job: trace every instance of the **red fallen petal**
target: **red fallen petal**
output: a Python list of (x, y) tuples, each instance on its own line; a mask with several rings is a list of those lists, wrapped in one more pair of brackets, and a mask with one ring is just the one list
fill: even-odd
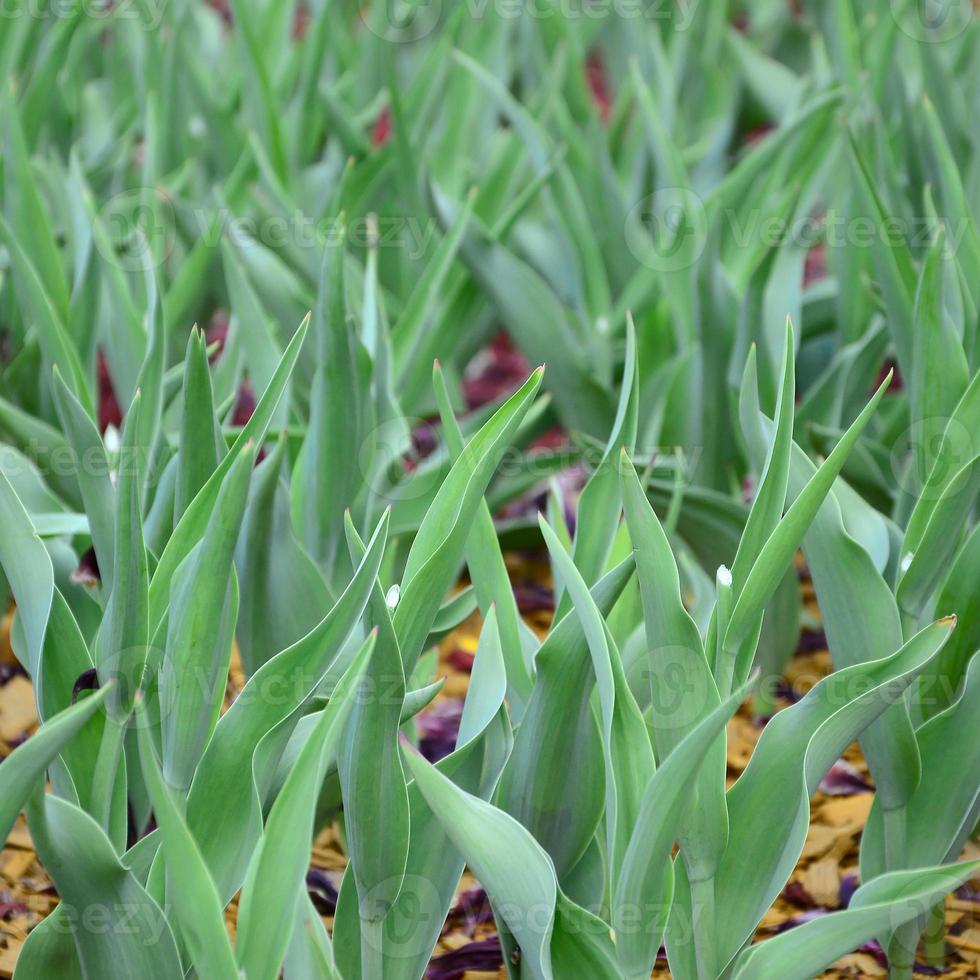
[(824, 243), (819, 243), (809, 250), (806, 256), (804, 271), (804, 286), (825, 279), (827, 274), (826, 248)]
[(295, 41), (301, 40), (304, 36), (308, 28), (311, 21), (311, 17), (309, 9), (305, 4), (301, 4), (295, 9), (292, 27), (292, 39)]
[(903, 391), (904, 383), (897, 363), (894, 359), (888, 358), (883, 364), (874, 383), (871, 388), (869, 394), (874, 392), (883, 382), (889, 370), (894, 372), (887, 391)]
[(458, 648), (451, 650), (447, 658), (450, 664), (459, 671), (470, 672), (475, 659), (473, 654)]
[(381, 147), (385, 145), (391, 134), (391, 117), (389, 108), (385, 107), (379, 115), (373, 126), (371, 137), (371, 142), (374, 147)]
[(101, 349), (97, 353), (98, 405), (98, 415), (100, 432), (104, 433), (110, 425), (120, 429), (122, 422), (122, 413), (104, 354)]
[(232, 17), (229, 0), (209, 0), (209, 4), (219, 15), (226, 25), (231, 25), (232, 21)]
[(240, 427), (245, 425), (249, 420), (254, 412), (256, 405), (256, 401), (253, 388), (250, 380), (246, 379), (242, 383), (239, 389), (232, 418), (232, 425)]
[(561, 449), (566, 448), (571, 444), (567, 432), (562, 426), (554, 426), (535, 439), (531, 444), (530, 448), (533, 450), (538, 449)]
[(526, 358), (515, 346), (507, 333), (501, 330), (494, 338), (489, 345), (476, 354), (464, 372), (463, 389), (468, 407), (472, 410), (511, 393), (523, 383), (530, 371), (530, 366)]
[(594, 103), (599, 112), (600, 119), (607, 123), (611, 115), (612, 101), (605, 64), (599, 52), (593, 50), (587, 57), (585, 67), (586, 77)]
[(772, 124), (767, 124), (762, 126), (756, 127), (746, 132), (743, 141), (743, 145), (748, 146), (754, 145), (763, 139), (770, 132), (775, 128)]
[(209, 347), (216, 344), (216, 348), (209, 358), (210, 363), (216, 362), (223, 352), (230, 327), (230, 318), (227, 310), (219, 307), (213, 314), (205, 333), (206, 342)]

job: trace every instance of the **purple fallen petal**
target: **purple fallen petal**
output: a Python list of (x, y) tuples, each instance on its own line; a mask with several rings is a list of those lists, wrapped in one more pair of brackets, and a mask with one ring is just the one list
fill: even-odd
[(417, 723), (419, 734), (419, 748), (421, 753), (428, 761), (433, 763), (451, 753), (455, 748), (462, 712), (463, 703), (461, 699), (447, 698), (439, 700), (429, 709), (418, 716)]
[(503, 964), (503, 960), (499, 937), (493, 936), (486, 939), (470, 943), (460, 948), (432, 959), (425, 973), (426, 980), (461, 980), (467, 971), (491, 971), (499, 969)]
[(839, 895), (839, 899), (841, 908), (847, 908), (853, 896), (859, 885), (859, 881), (857, 875), (852, 874), (843, 876), (840, 882)]
[(318, 868), (310, 867), (306, 876), (306, 886), (314, 905), (320, 914), (330, 916), (335, 914), (338, 897), (338, 890), (326, 872)]
[(798, 653), (812, 653), (821, 651), (827, 649), (827, 642), (825, 634), (823, 630), (817, 630), (803, 629), (800, 635), (797, 650)]
[(853, 765), (843, 759), (839, 759), (833, 766), (820, 784), (819, 789), (824, 793), (831, 796), (851, 795), (856, 793), (871, 792), (873, 788)]
[(525, 579), (516, 582), (513, 589), (519, 612), (528, 613), (538, 611), (549, 611), (554, 609), (554, 595), (553, 590), (544, 584)]
[(815, 904), (812, 898), (804, 886), (799, 882), (790, 882), (784, 889), (783, 896), (786, 900), (800, 907), (805, 908), (811, 907)]
[(72, 582), (86, 586), (94, 586), (100, 584), (101, 576), (94, 547), (90, 547), (80, 558), (78, 565), (70, 576)]
[(468, 934), (472, 934), (476, 925), (491, 922), (493, 918), (493, 912), (486, 892), (481, 888), (474, 888), (461, 893), (457, 902), (450, 912), (449, 918), (453, 923), (457, 923)]
[(27, 905), (19, 901), (0, 901), (0, 919), (5, 919), (14, 914), (20, 914), (27, 913), (29, 910)]
[(887, 957), (881, 945), (876, 940), (872, 940), (860, 947), (858, 951), (871, 954), (882, 967), (887, 967), (888, 963)]
[(789, 930), (795, 927), (829, 914), (829, 910), (825, 909), (812, 909), (790, 918), (778, 924), (775, 928), (775, 933), (781, 933)]
[(97, 689), (99, 685), (96, 669), (92, 668), (83, 672), (76, 680), (73, 687), (71, 700), (73, 704), (77, 700), (78, 696), (84, 691)]
[(779, 679), (775, 686), (775, 693), (781, 699), (793, 704), (797, 703), (802, 699), (802, 695), (789, 683), (784, 679)]
[(26, 672), (20, 664), (15, 662), (4, 662), (0, 664), (0, 687), (5, 685), (17, 675), (27, 676)]

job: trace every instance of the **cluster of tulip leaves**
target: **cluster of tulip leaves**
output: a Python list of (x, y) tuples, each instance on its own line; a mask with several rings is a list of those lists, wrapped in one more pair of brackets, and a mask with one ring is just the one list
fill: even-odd
[[(518, 18), (492, 4), (419, 4), (402, 23), (389, 3), (231, 1), (229, 13), (190, 0), (71, 6), (9, 2), (0, 36), (0, 600), (13, 602), (11, 646), (32, 683), (40, 728), (0, 764), (0, 838), (23, 815), (60, 902), (23, 943), (14, 977), (416, 980), (424, 975), (466, 867), (487, 891), (510, 978), (648, 978), (662, 946), (677, 980), (805, 980), (873, 938), (884, 948), (894, 980), (909, 980), (917, 954), (941, 963), (945, 897), (980, 870), (959, 858), (980, 817), (980, 602), (980, 371), (980, 160), (969, 103), (980, 81), (980, 22), (922, 22), (912, 1), (655, 4), (638, 20), (615, 8), (585, 18), (547, 5)], [(756, 930), (801, 858), (815, 789), (856, 739), (876, 788), (860, 848), (860, 887), (845, 907), (759, 941)], [(420, 755), (416, 719), (440, 694), (435, 648), (476, 611), (481, 630), (454, 750), (433, 764)], [(835, 671), (777, 712), (773, 690), (806, 621), (797, 580), (803, 554)], [(538, 547), (550, 563), (556, 611), (544, 637), (519, 612), (504, 552)], [(329, 931), (305, 887), (312, 839), (333, 823), (348, 860)], [(501, 328), (533, 371), (474, 407), (466, 384)], [(726, 785), (726, 724), (747, 703), (766, 724), (745, 772)], [(568, 439), (560, 452), (540, 448), (557, 426)]]

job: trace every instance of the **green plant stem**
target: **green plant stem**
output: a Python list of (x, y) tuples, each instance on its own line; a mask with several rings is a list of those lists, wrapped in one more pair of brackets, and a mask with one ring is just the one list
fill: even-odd
[[(894, 933), (888, 947), (889, 976), (890, 980), (912, 980), (915, 956), (919, 933), (917, 926), (912, 922), (899, 927)], [(907, 847), (907, 832), (906, 809), (902, 806), (883, 811), (883, 819), (885, 862), (886, 871), (898, 870), (905, 866)]]
[(717, 681), (720, 698), (725, 699), (731, 692), (733, 687), (736, 656), (723, 647), (720, 652)]
[(91, 814), (104, 830), (109, 830), (116, 777), (122, 753), (127, 720), (118, 720), (107, 713), (94, 772), (90, 800)]
[(383, 929), (384, 919), (369, 919), (361, 917), (361, 974), (362, 980), (376, 980), (383, 977)]
[(887, 950), (889, 969), (889, 980), (912, 980), (913, 976), (918, 931), (914, 923), (900, 927), (894, 934)]
[(903, 806), (883, 811), (884, 842), (885, 856), (885, 867), (888, 872), (904, 868), (906, 861), (907, 841), (906, 808)]
[(925, 959), (928, 965), (938, 968), (943, 967), (946, 957), (946, 950), (945, 935), (946, 931), (945, 908), (945, 899), (936, 903), (931, 910), (925, 933)]
[(692, 923), (698, 980), (717, 980), (717, 972), (714, 953), (714, 934), (715, 906), (714, 877), (691, 881)]

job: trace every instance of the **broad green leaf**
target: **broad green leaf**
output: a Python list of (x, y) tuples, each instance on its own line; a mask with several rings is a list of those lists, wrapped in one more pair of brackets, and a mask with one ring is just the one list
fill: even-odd
[[(974, 656), (967, 671), (964, 686), (957, 699), (943, 711), (931, 718), (915, 732), (922, 761), (922, 777), (907, 805), (908, 837), (906, 859), (909, 867), (924, 867), (957, 859), (980, 814), (980, 792), (976, 776), (980, 771), (980, 747), (973, 736), (980, 699), (980, 657)], [(886, 871), (881, 805), (877, 798), (868, 817), (861, 843), (861, 867), (864, 880), (869, 881)], [(936, 800), (942, 800), (942, 807), (936, 805)]]
[[(97, 976), (112, 980), (127, 980), (135, 976), (158, 980), (171, 980), (184, 974), (172, 931), (161, 909), (122, 862), (102, 830), (92, 818), (70, 803), (48, 794), (32, 800), (28, 813), (29, 828), (39, 857), (55, 883), (61, 903), (69, 913), (66, 926), (74, 938), (83, 976)], [(102, 928), (88, 928), (85, 913), (94, 906), (103, 910)]]
[(236, 635), (245, 673), (250, 676), (272, 657), (304, 636), (316, 625), (321, 612), (328, 604), (328, 592), (319, 570), (297, 539), (291, 521), (288, 490), (282, 478), (288, 442), (282, 437), (265, 460), (258, 465), (250, 488), (249, 499), (235, 553), (235, 564), (240, 585), (241, 599)]
[(240, 900), (237, 952), (239, 966), (244, 975), (255, 980), (276, 980), (288, 948), (294, 923), (295, 895), (303, 888), (309, 861), (309, 842), (313, 836), (315, 803), (328, 762), (336, 753), (351, 707), (362, 697), (372, 695), (361, 688), (366, 666), (370, 660), (376, 637), (372, 633), (341, 678), (270, 811), (263, 835), (250, 861)]
[[(411, 830), (408, 858), (400, 894), (383, 922), (381, 949), (384, 958), (383, 973), (392, 980), (416, 980), (424, 972), (456, 893), (464, 863), (439, 822), (433, 818), (416, 782), (408, 785)], [(435, 764), (438, 769), (462, 789), (486, 799), (492, 793), (511, 744), (511, 731), (504, 702), (507, 686), (501, 643), (492, 606), (483, 626), (466, 697), (455, 750)], [(356, 890), (352, 874), (347, 876), (341, 889), (334, 929), (337, 958), (347, 976), (362, 975), (362, 942)]]
[(261, 135), (264, 145), (268, 147), (271, 160), (278, 178), (285, 179), (287, 171), (286, 149), (279, 112), (274, 101), (273, 82), (268, 61), (268, 49), (264, 46), (258, 9), (246, 0), (233, 0), (232, 9), (237, 27), (235, 34), (241, 52), (240, 59), (243, 81), (242, 86), (253, 128)]
[(602, 725), (602, 743), (606, 770), (605, 793), (606, 854), (610, 892), (616, 888), (630, 834), (637, 819), (646, 786), (655, 769), (654, 755), (644, 720), (628, 686), (618, 650), (584, 580), (543, 517), (539, 514), (539, 525), (558, 577), (563, 581), (575, 615), (579, 617), (586, 637), (593, 667)]
[(980, 617), (971, 612), (974, 605), (974, 584), (980, 577), (980, 526), (975, 526), (952, 563), (947, 578), (936, 599), (935, 608), (958, 618), (957, 628), (937, 658), (921, 675), (919, 688), (914, 692), (913, 706), (920, 718), (927, 719), (947, 708), (955, 701), (975, 652), (980, 648)]
[[(406, 760), (433, 815), (440, 823), (486, 890), (496, 911), (521, 945), (521, 970), (536, 980), (550, 980), (554, 975), (551, 950), (559, 892), (553, 864), (547, 854), (527, 831), (510, 816), (488, 803), (460, 789), (421, 757), (406, 751)], [(587, 949), (601, 942), (587, 935), (577, 935), (577, 939)]]
[[(795, 398), (794, 345), (792, 326), (787, 319), (783, 355), (783, 369), (778, 390), (774, 432), (764, 462), (759, 473), (755, 495), (731, 570), (733, 591), (736, 597), (741, 593), (750, 572), (759, 559), (760, 553), (782, 517), (785, 503), (790, 466), (790, 455), (793, 438), (793, 419)], [(754, 345), (750, 352), (748, 372), (754, 377), (755, 350)]]
[[(742, 590), (738, 595), (725, 636), (724, 647), (731, 652), (757, 625), (759, 616), (781, 580), (817, 511), (840, 472), (847, 457), (887, 389), (891, 378), (890, 372), (859, 416), (844, 434), (804, 489), (796, 498), (764, 544)], [(736, 666), (736, 680), (748, 671), (745, 663)]]
[(956, 471), (954, 477), (942, 490), (933, 503), (926, 526), (917, 540), (914, 549), (903, 554), (896, 594), (901, 609), (917, 622), (933, 592), (940, 583), (949, 562), (955, 554), (960, 540), (959, 533), (966, 524), (980, 491), (980, 452)]
[(145, 781), (152, 801), (154, 816), (163, 840), (163, 851), (168, 870), (168, 888), (173, 905), (174, 918), (188, 947), (191, 961), (199, 975), (227, 980), (236, 980), (238, 974), (220, 900), (197, 844), (187, 828), (181, 806), (164, 780), (155, 753), (147, 714), (138, 701), (136, 715), (140, 758)]
[[(639, 376), (635, 331), (631, 316), (627, 315), (626, 348), (623, 381), (617, 412), (602, 459), (579, 496), (576, 520), (576, 531), (572, 554), (576, 566), (588, 586), (594, 585), (605, 570), (620, 518), (622, 507), (621, 481), (617, 477), (620, 450), (632, 452), (635, 444), (638, 422)], [(556, 616), (561, 616), (572, 606), (568, 594), (563, 592), (556, 610)]]
[(166, 641), (160, 673), (160, 701), (163, 753), (163, 773), (168, 785), (186, 794), (212, 729), (223, 695), (233, 629), (238, 613), (238, 592), (232, 559), (244, 512), (255, 453), (254, 445), (246, 444), (229, 470), (215, 508), (215, 516), (200, 542), (185, 560), (172, 582)]
[(926, 255), (915, 296), (913, 344), (913, 371), (909, 381), (909, 398), (912, 429), (916, 436), (913, 448), (915, 455), (913, 472), (927, 474), (930, 462), (929, 452), (945, 430), (947, 422), (968, 385), (969, 369), (961, 341), (945, 309), (943, 279), (952, 262), (944, 233), (940, 230)]
[(864, 885), (855, 892), (847, 909), (816, 918), (777, 937), (751, 946), (740, 955), (734, 966), (733, 980), (810, 980), (838, 959), (881, 933), (925, 915), (933, 904), (977, 872), (980, 862), (974, 861), (913, 871), (895, 872), (878, 878)]
[[(25, 668), (37, 684), (40, 676), (42, 650), (54, 593), (54, 571), (50, 556), (37, 534), (27, 513), (5, 475), (0, 472), (0, 525), (5, 529), (0, 538), (0, 564), (17, 605), (18, 617), (23, 624), (27, 644)], [(35, 694), (39, 704), (42, 703), (42, 691), (36, 689)]]
[(195, 328), (190, 335), (185, 355), (182, 393), (183, 399), (178, 447), (178, 458), (173, 520), (177, 523), (189, 504), (215, 471), (225, 448), (218, 445), (213, 391), (203, 333)]
[(63, 320), (67, 317), (69, 302), (68, 287), (52, 229), (40, 197), (28, 154), (13, 85), (8, 85), (3, 98), (5, 177), (6, 220), (23, 236), (23, 251), (30, 259), (56, 312)]
[(331, 587), (336, 587), (338, 555), (342, 557), (344, 545), (343, 515), (356, 496), (360, 462), (358, 457), (369, 425), (365, 395), (367, 380), (364, 363), (365, 357), (352, 322), (348, 319), (345, 292), (343, 241), (347, 233), (342, 225), (340, 241), (327, 248), (324, 254), (313, 324), (316, 364), (310, 395), (310, 421), (293, 479), (293, 501), (294, 519), (306, 548), (323, 570)]
[(46, 366), (49, 371), (57, 364), (64, 373), (66, 383), (89, 413), (93, 415), (93, 400), (78, 353), (70, 338), (65, 323), (54, 302), (47, 292), (36, 267), (21, 247), (13, 230), (4, 218), (0, 216), (0, 235), (10, 252), (18, 289), (18, 299), (23, 308), (25, 320), (37, 329)]
[(393, 616), (393, 623), (400, 642), (406, 670), (410, 670), (422, 651), (422, 645), (445, 595), (451, 585), (463, 555), (471, 526), (486, 488), (505, 450), (530, 406), (540, 385), (543, 369), (537, 368), (521, 388), (504, 404), (468, 443), (437, 492), (425, 516), (409, 551), (403, 574), (400, 599)]
[(41, 728), (24, 743), (13, 751), (0, 765), (0, 835), (5, 841), (20, 811), (43, 778), (45, 771), (104, 704), (111, 688), (106, 685), (93, 694), (47, 719)]
[[(489, 295), (500, 313), (501, 318), (532, 362), (548, 363), (548, 386), (563, 417), (574, 427), (598, 437), (608, 434), (614, 415), (612, 400), (608, 392), (599, 385), (589, 370), (568, 311), (540, 275), (503, 245), (489, 240), (485, 229), (474, 229), (475, 217), (468, 226), (461, 248), (461, 256), (476, 281)], [(456, 211), (445, 198), (437, 194), (436, 209), (443, 226), (450, 226)]]
[[(511, 708), (519, 719), (530, 693), (532, 684), (531, 673), (522, 650), (519, 612), (489, 507), (485, 500), (480, 503), (466, 547), (466, 561), (483, 614), (487, 615), (492, 604), (496, 607), (496, 619), (501, 635), (503, 654), (506, 662)], [(451, 406), (443, 374), (437, 361), (432, 374), (444, 432), (451, 456), (455, 460), (462, 452), (465, 445)]]
[[(553, 627), (536, 656), (537, 679), (498, 790), (498, 805), (520, 821), (551, 856), (560, 879), (570, 872), (588, 849), (602, 818), (605, 789), (605, 769), (601, 733), (591, 702), (595, 679), (587, 639), (579, 618), (572, 611)], [(591, 591), (600, 615), (607, 615), (632, 577), (634, 565), (632, 555), (608, 572)], [(565, 778), (570, 770), (577, 774), (574, 783)]]
[[(274, 327), (247, 277), (235, 249), (226, 242), (222, 242), (223, 265), (229, 292), (233, 322), (229, 328), (235, 333), (228, 343), (233, 342), (241, 351), (241, 359), (254, 386), (263, 391), (271, 381), (275, 366), (281, 358), (282, 352), (275, 336)], [(273, 425), (284, 425), (287, 420), (287, 405), (282, 401), (273, 416)]]
[(244, 447), (252, 442), (259, 446), (264, 440), (266, 431), (276, 407), (285, 390), (306, 334), (309, 317), (300, 326), (287, 347), (268, 387), (261, 397), (251, 417), (202, 489), (186, 509), (160, 557), (150, 584), (150, 628), (152, 633), (162, 621), (169, 604), (172, 581), (180, 565), (203, 536), (211, 520), (225, 477)]
[(902, 546), (905, 554), (915, 554), (919, 549), (940, 500), (956, 500), (971, 472), (968, 468), (980, 453), (980, 446), (976, 434), (980, 429), (980, 371), (973, 378), (954, 409), (938, 441), (931, 446), (932, 460), (925, 459), (926, 470), (917, 474), (922, 484), (916, 487), (918, 495), (908, 521)]
[(361, 918), (373, 923), (382, 920), (397, 897), (402, 885), (409, 847), (409, 804), (398, 744), (405, 689), (405, 681), (399, 648), (388, 630), (384, 636), (378, 635), (366, 672), (368, 688), (353, 706), (348, 728), (344, 735), (338, 761), (343, 796), (350, 867), (358, 886)]
[[(298, 719), (295, 714), (326, 681), (335, 682), (343, 672), (342, 653), (362, 615), (376, 581), (387, 538), (387, 513), (369, 542), (366, 553), (349, 586), (312, 631), (263, 665), (249, 680), (240, 695), (221, 718), (197, 768), (187, 803), (188, 823), (211, 870), (222, 900), (230, 900), (244, 878), (247, 863), (261, 832), (262, 807), (275, 764), (275, 753), (258, 760), (255, 752), (266, 737), (282, 752)], [(216, 809), (212, 800), (221, 799), (225, 805)]]
[[(904, 239), (895, 240), (895, 235), (876, 234), (870, 250), (880, 284), (889, 327), (892, 333), (898, 359), (903, 376), (909, 376), (913, 366), (913, 350), (914, 336), (913, 313), (916, 276), (908, 244)], [(889, 227), (890, 216), (881, 199), (874, 180), (853, 138), (849, 138), (848, 145), (856, 204), (861, 215), (867, 219), (878, 229)]]
[[(642, 487), (633, 467), (624, 451), (621, 460), (625, 513), (634, 549), (642, 604), (647, 648), (646, 660), (651, 698), (651, 728), (657, 757), (662, 763), (693, 728), (719, 704), (719, 695), (706, 658), (698, 628), (683, 605), (677, 567), (666, 535)], [(691, 790), (687, 818), (680, 833), (685, 861), (702, 873), (712, 874), (727, 841), (727, 813), (724, 800), (725, 744), (720, 740), (708, 750), (711, 760), (700, 767), (696, 786)]]
[[(799, 703), (778, 713), (765, 729), (745, 772), (728, 792), (730, 831), (729, 842), (715, 878), (715, 906), (726, 911), (715, 919), (714, 949), (720, 969), (724, 969), (743, 945), (786, 882), (802, 850), (809, 822), (809, 798), (833, 763), (861, 731), (899, 698), (946, 641), (954, 624), (942, 620), (921, 631), (891, 657), (842, 669), (819, 682)], [(694, 976), (690, 949), (682, 944), (683, 930), (690, 928), (690, 891), (685, 874), (678, 875), (676, 900), (680, 905), (667, 930), (672, 970), (681, 977)]]
[(74, 456), (74, 470), (80, 493), (88, 518), (93, 545), (95, 549), (102, 581), (106, 591), (111, 590), (114, 573), (114, 504), (115, 492), (110, 481), (110, 465), (102, 439), (92, 418), (65, 382), (56, 366), (53, 372), (53, 394), (60, 422)]
[[(647, 980), (651, 974), (666, 926), (673, 890), (672, 846), (683, 834), (683, 820), (689, 808), (688, 796), (692, 777), (699, 773), (719, 735), (748, 692), (748, 685), (744, 685), (689, 730), (670, 751), (646, 787), (623, 861), (621, 874), (612, 903), (612, 924), (616, 934), (617, 959), (625, 977)], [(636, 911), (658, 910), (654, 922), (637, 921)]]
[(144, 682), (143, 674), (148, 654), (148, 590), (149, 576), (141, 515), (141, 448), (136, 441), (140, 433), (141, 397), (138, 391), (126, 415), (117, 475), (116, 510), (113, 531), (114, 545), (112, 565), (114, 573), (103, 618), (95, 644), (95, 664), (103, 684), (111, 678), (116, 682), (107, 708), (115, 721), (125, 719), (132, 710), (133, 698)]
[[(846, 499), (847, 485), (839, 478), (816, 514), (801, 543), (817, 593), (829, 648), (837, 668), (882, 659), (902, 645), (903, 636), (901, 619), (894, 595), (866, 549), (845, 524), (840, 499)], [(908, 707), (904, 699), (888, 709), (860, 735), (860, 741), (876, 783), (879, 798), (890, 809), (902, 808), (919, 780), (920, 762)], [(760, 412), (750, 384), (743, 387), (740, 409), (746, 440), (754, 457), (761, 457), (769, 423)], [(811, 479), (817, 468), (795, 444), (792, 449), (788, 499), (796, 499)]]

